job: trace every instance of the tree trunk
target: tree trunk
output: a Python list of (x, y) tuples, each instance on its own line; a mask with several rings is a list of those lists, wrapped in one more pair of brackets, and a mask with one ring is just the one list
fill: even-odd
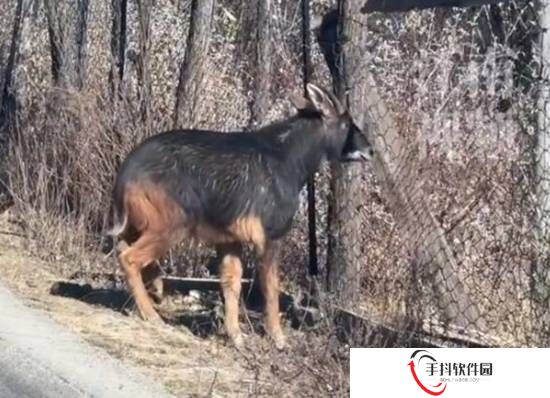
[[(335, 161), (331, 166), (331, 173), (328, 218), (327, 280), (329, 292), (333, 292), (343, 307), (351, 307), (358, 299), (360, 284), (359, 271), (360, 263), (365, 260), (360, 251), (361, 243), (360, 238), (363, 225), (357, 213), (363, 202), (360, 184), (363, 167), (358, 163), (344, 164)], [(349, 71), (360, 71), (355, 67), (361, 59), (361, 43), (367, 42), (360, 37), (362, 29), (355, 24), (349, 23), (349, 16), (357, 14), (362, 2), (358, 0), (339, 0), (339, 25), (337, 33), (337, 41), (342, 43), (344, 37), (348, 38), (358, 45), (348, 46), (336, 56), (337, 67), (340, 72), (334, 76), (333, 83), (336, 94), (343, 104), (348, 104), (349, 110), (360, 127), (363, 123), (362, 118), (364, 104), (363, 88), (360, 80)], [(360, 81), (352, 86), (348, 88), (348, 82), (352, 81)]]
[(192, 4), (191, 17), (187, 42), (183, 63), (180, 68), (179, 80), (176, 95), (176, 103), (174, 113), (174, 126), (179, 127), (184, 124), (191, 128), (196, 122), (197, 118), (196, 111), (199, 93), (201, 88), (203, 79), (205, 62), (208, 56), (209, 48), (211, 39), (215, 0), (192, 0)]
[(51, 64), (51, 70), (55, 86), (66, 88), (71, 87), (81, 88), (84, 82), (86, 69), (87, 23), (87, 19), (89, 7), (89, 0), (78, 0), (74, 6), (70, 4), (65, 3), (54, 0), (44, 0), (44, 5), (46, 13), (50, 46)]
[(46, 13), (50, 46), (51, 68), (54, 84), (58, 86), (66, 86), (70, 79), (68, 76), (67, 63), (68, 61), (64, 46), (64, 34), (62, 30), (62, 26), (58, 2), (54, 0), (44, 0), (44, 5)]
[(242, 3), (241, 14), (240, 32), (238, 57), (236, 61), (243, 72), (243, 84), (245, 96), (248, 100), (248, 106), (250, 114), (249, 123), (249, 128), (255, 128), (263, 122), (271, 100), (270, 92), (272, 79), (271, 72), (271, 66), (272, 60), (271, 55), (273, 47), (272, 40), (272, 22), (271, 15), (273, 7), (273, 0), (267, 0), (259, 2), (248, 1)]
[[(14, 73), (21, 40), (21, 28), (25, 14), (28, 9), (29, 4), (23, 0), (18, 0), (16, 8), (8, 56), (5, 69), (3, 72), (3, 77), (0, 81), (2, 84), (0, 92), (0, 132), (7, 131), (3, 129), (11, 126), (16, 112), (16, 103), (13, 82)], [(0, 137), (0, 144), (3, 140), (7, 140), (7, 137)]]
[(118, 93), (119, 95), (119, 88), (124, 76), (125, 54), (127, 35), (127, 0), (111, 0), (112, 10), (111, 41), (111, 68), (109, 76), (110, 87), (114, 99)]
[(6, 158), (7, 145), (6, 144), (13, 136), (15, 126), (16, 106), (16, 101), (15, 88), (13, 84), (19, 50), (19, 46), (21, 42), (21, 32), (23, 21), (32, 1), (18, 0), (16, 7), (6, 66), (0, 79), (0, 213), (13, 203), (13, 199), (6, 184), (7, 178), (6, 174), (7, 166), (4, 162)]
[(78, 89), (82, 89), (85, 82), (87, 63), (87, 36), (89, 4), (89, 0), (77, 0), (77, 7), (76, 35), (75, 39), (76, 43), (76, 63), (75, 67), (76, 71), (76, 86)]
[(256, 19), (254, 26), (256, 26), (257, 32), (255, 43), (255, 50), (254, 54), (255, 58), (251, 107), (251, 116), (250, 123), (251, 127), (256, 127), (263, 122), (270, 103), (271, 74), (272, 52), (271, 16), (272, 0), (265, 0), (257, 2)]
[[(539, 240), (542, 247), (547, 247), (550, 243), (550, 79), (550, 1), (546, 0), (541, 3), (539, 20), (541, 28), (540, 41), (540, 52), (542, 59), (542, 77), (540, 84), (538, 103), (538, 134), (535, 145), (535, 187), (536, 191), (538, 216), (536, 221), (538, 225)], [(550, 298), (550, 271), (547, 264), (548, 258), (539, 254), (533, 272), (534, 291), (536, 300), (548, 306)]]
[(150, 74), (151, 38), (151, 25), (150, 23), (152, 7), (152, 0), (138, 0), (137, 2), (139, 25), (139, 46), (140, 50), (137, 65), (137, 76), (139, 88), (139, 97), (141, 118), (147, 132), (151, 130), (151, 78)]

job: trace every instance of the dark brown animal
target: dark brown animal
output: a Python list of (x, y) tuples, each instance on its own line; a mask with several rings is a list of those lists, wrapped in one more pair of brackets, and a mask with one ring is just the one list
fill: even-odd
[(221, 266), (221, 280), (226, 310), (225, 326), (230, 337), (237, 346), (243, 342), (238, 322), (238, 311), (242, 271), (240, 252), (241, 244), (252, 244), (260, 260), (259, 276), (266, 304), (266, 330), (280, 349), (285, 344), (279, 317), (279, 300), (278, 257), (280, 240), (289, 229), (299, 203), (299, 194), (307, 179), (316, 171), (322, 159), (339, 160), (359, 160), (368, 158), (372, 153), (371, 145), (336, 98), (324, 90), (310, 83), (307, 97), (296, 105), (298, 113), (289, 119), (272, 124), (253, 132), (226, 133), (194, 130), (171, 131), (151, 137), (133, 150), (123, 163), (117, 176), (114, 191), (115, 225), (111, 233), (126, 242), (119, 259), (141, 316), (147, 320), (161, 320), (145, 288), (143, 279), (152, 279), (157, 291), (162, 292), (161, 279), (153, 264), (173, 246), (185, 239), (192, 239), (216, 245), (224, 254)]

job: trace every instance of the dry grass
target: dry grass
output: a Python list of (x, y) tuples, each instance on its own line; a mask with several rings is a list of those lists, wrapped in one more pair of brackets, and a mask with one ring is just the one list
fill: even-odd
[[(186, 327), (179, 325), (152, 325), (142, 321), (135, 314), (129, 316), (112, 309), (50, 294), (50, 288), (55, 282), (68, 280), (70, 273), (82, 268), (65, 260), (46, 261), (29, 254), (28, 246), (29, 240), (18, 236), (21, 231), (11, 223), (7, 222), (8, 217), (7, 212), (0, 217), (0, 281), (25, 300), (28, 305), (47, 312), (51, 317), (92, 344), (102, 348), (118, 359), (137, 368), (145, 374), (165, 385), (168, 390), (179, 397), (223, 397), (270, 396), (287, 397), (344, 396), (348, 394), (347, 349), (339, 346), (335, 337), (318, 330), (295, 330), (287, 327), (290, 345), (286, 351), (278, 352), (270, 341), (256, 328), (252, 330), (248, 318), (243, 315), (244, 329), (248, 333), (246, 347), (241, 351), (234, 350), (221, 332), (203, 338), (193, 335)], [(175, 298), (162, 304), (161, 311), (166, 317), (183, 310), (181, 299)]]

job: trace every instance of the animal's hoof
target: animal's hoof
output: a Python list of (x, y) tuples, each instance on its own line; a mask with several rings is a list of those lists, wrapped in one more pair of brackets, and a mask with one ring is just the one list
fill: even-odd
[(141, 314), (143, 320), (151, 323), (160, 325), (164, 324), (164, 322), (160, 316), (156, 311), (151, 311), (153, 312), (143, 313)]
[(273, 336), (274, 344), (275, 342), (275, 347), (280, 351), (284, 350), (287, 346), (286, 339), (284, 335), (280, 334), (280, 335)]
[(244, 338), (242, 333), (237, 333), (229, 336), (231, 341), (235, 347), (239, 349), (243, 347), (244, 345)]

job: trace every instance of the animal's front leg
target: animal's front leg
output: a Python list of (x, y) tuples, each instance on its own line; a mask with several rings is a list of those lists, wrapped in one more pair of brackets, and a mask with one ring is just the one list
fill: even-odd
[(281, 328), (279, 310), (279, 283), (278, 268), (279, 244), (275, 242), (270, 242), (266, 247), (262, 257), (259, 272), (260, 282), (265, 302), (265, 324), (267, 332), (273, 339), (277, 348), (282, 349), (286, 346), (285, 337)]
[(238, 318), (239, 312), (239, 303), (241, 288), (242, 264), (240, 259), (236, 250), (222, 250), (224, 253), (220, 269), (221, 282), (225, 303), (225, 326), (228, 334), (235, 346), (240, 347), (243, 343), (243, 338), (240, 330)]

